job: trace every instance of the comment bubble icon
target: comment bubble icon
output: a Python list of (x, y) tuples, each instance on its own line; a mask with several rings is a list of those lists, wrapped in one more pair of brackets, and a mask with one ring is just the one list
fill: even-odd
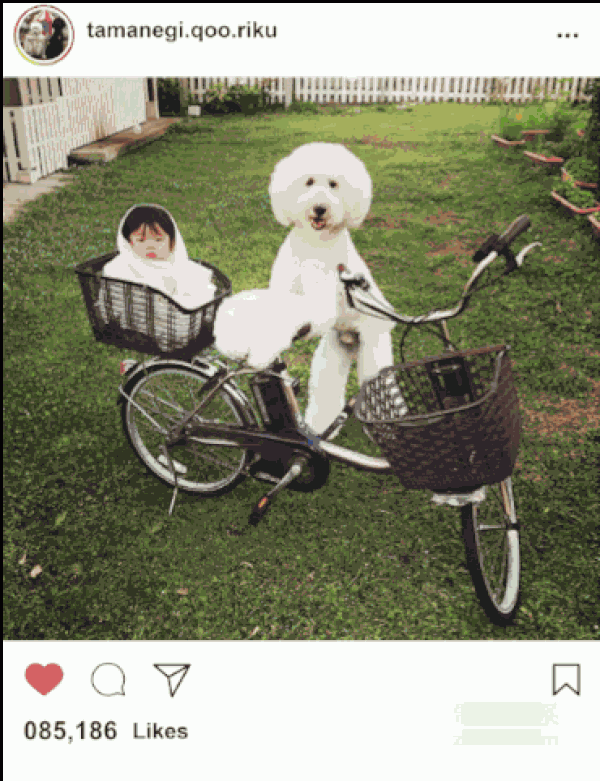
[(125, 681), (125, 675), (122, 669), (117, 665), (113, 663), (104, 663), (95, 668), (91, 677), (92, 686), (100, 695), (105, 696), (125, 695), (124, 687)]

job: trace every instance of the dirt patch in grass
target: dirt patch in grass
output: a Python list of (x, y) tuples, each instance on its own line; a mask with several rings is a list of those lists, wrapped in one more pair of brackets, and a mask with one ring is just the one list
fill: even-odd
[[(578, 459), (585, 455), (582, 450), (568, 447), (564, 440), (576, 434), (577, 444), (584, 445), (585, 435), (590, 431), (600, 430), (600, 381), (588, 377), (587, 380), (590, 385), (590, 396), (585, 401), (563, 398), (553, 402), (548, 394), (540, 393), (537, 406), (533, 408), (521, 403), (525, 426), (555, 448), (559, 449), (564, 458)], [(600, 352), (576, 346), (567, 346), (561, 343), (561, 348), (582, 352), (589, 357), (600, 357)], [(546, 479), (535, 469), (531, 471), (524, 471), (524, 478), (538, 482)], [(562, 362), (560, 370), (575, 377), (577, 369)], [(536, 455), (533, 460), (541, 462), (542, 456)], [(523, 466), (517, 460), (517, 467)]]
[(583, 444), (583, 437), (588, 431), (600, 428), (600, 404), (598, 400), (600, 391), (600, 382), (594, 383), (596, 389), (588, 402), (583, 402), (573, 399), (560, 399), (558, 403), (552, 402), (547, 394), (540, 394), (540, 402), (544, 404), (545, 409), (531, 409), (521, 405), (530, 427), (544, 438), (562, 437), (576, 431), (581, 435), (577, 440)]
[(454, 240), (437, 245), (427, 241), (428, 246), (432, 247), (431, 251), (427, 253), (427, 257), (443, 256), (449, 254), (454, 255), (459, 264), (464, 267), (472, 266), (471, 256), (472, 252), (472, 246), (467, 244), (463, 241), (459, 239)]
[[(398, 215), (384, 216), (375, 216), (370, 211), (363, 223), (365, 226), (392, 229), (407, 229), (407, 220), (414, 220), (413, 216), (405, 212)], [(437, 214), (432, 214), (425, 217), (424, 222), (435, 225), (443, 225), (449, 223), (453, 224), (466, 222), (466, 220), (459, 218), (454, 212), (438, 210)]]
[(459, 224), (467, 221), (458, 217), (454, 212), (438, 210), (437, 215), (428, 215), (424, 221), (431, 224), (437, 225), (441, 225), (449, 223), (454, 224)]
[[(582, 352), (588, 357), (600, 357), (600, 351), (590, 349), (590, 348), (573, 345), (566, 348), (572, 350), (576, 352)], [(560, 347), (564, 350), (565, 345), (561, 343)], [(591, 316), (591, 311), (589, 314), (587, 309), (586, 311), (586, 315)], [(591, 379), (590, 382), (595, 383)]]
[(448, 175), (439, 185), (440, 187), (444, 189), (448, 187), (451, 180), (458, 178), (458, 175)]
[[(567, 448), (562, 453), (564, 458), (578, 459), (585, 455), (580, 449), (568, 448), (564, 440), (577, 433), (577, 443), (583, 446), (587, 432), (600, 429), (600, 382), (587, 377), (591, 387), (590, 398), (584, 402), (574, 399), (561, 399), (557, 402), (553, 402), (548, 394), (540, 393), (539, 400), (543, 408), (532, 409), (521, 403), (521, 408), (525, 418), (525, 425), (551, 445), (559, 449)], [(524, 473), (525, 478), (540, 481), (544, 479), (538, 472)], [(563, 363), (559, 368), (574, 375), (577, 370)], [(600, 355), (584, 348), (585, 354)], [(540, 460), (541, 456), (535, 456), (536, 461)]]
[(375, 135), (371, 135), (369, 136), (364, 136), (360, 139), (354, 137), (351, 142), (355, 143), (373, 146), (377, 148), (385, 148), (390, 149), (399, 147), (406, 151), (417, 149), (418, 144), (399, 141), (393, 141), (385, 137), (382, 139)]
[(390, 229), (406, 229), (408, 220), (412, 219), (410, 215), (404, 213), (400, 215), (386, 216), (381, 217), (373, 215), (370, 212), (365, 219), (364, 224), (372, 227)]
[(569, 250), (575, 250), (577, 247), (577, 242), (572, 239), (561, 239), (560, 242), (561, 245), (566, 244)]

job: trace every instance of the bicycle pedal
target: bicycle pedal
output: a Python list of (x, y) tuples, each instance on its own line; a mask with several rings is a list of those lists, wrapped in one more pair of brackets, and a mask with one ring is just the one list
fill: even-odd
[(254, 507), (250, 515), (249, 524), (256, 526), (260, 520), (264, 517), (269, 509), (271, 504), (271, 499), (267, 496), (263, 496), (259, 501)]
[[(173, 466), (178, 474), (186, 474), (188, 470), (185, 466), (172, 458)], [(162, 454), (160, 454), (157, 459), (160, 464), (170, 469), (170, 465), (168, 459)]]

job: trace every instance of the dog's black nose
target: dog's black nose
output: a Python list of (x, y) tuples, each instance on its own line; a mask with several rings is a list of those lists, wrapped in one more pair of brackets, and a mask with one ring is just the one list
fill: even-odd
[(313, 208), (316, 215), (320, 220), (326, 211), (326, 207), (317, 206)]

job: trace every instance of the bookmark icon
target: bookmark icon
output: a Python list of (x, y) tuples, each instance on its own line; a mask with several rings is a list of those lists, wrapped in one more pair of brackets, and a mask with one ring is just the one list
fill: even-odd
[(581, 685), (581, 670), (579, 664), (553, 664), (552, 687), (552, 694), (556, 695), (565, 688), (570, 689), (575, 695), (580, 695)]

